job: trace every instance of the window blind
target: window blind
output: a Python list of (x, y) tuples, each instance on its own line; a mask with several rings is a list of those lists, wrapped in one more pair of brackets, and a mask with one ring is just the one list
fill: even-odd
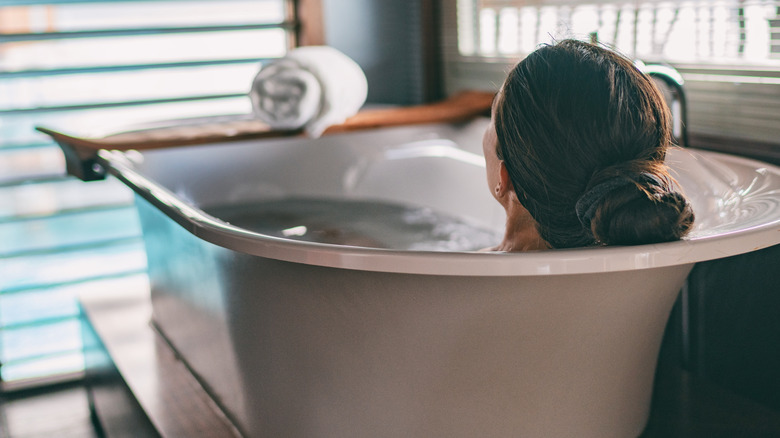
[(294, 3), (283, 0), (226, 0), (218, 2), (198, 0), (30, 1), (0, 1), (0, 382), (6, 391), (60, 378), (78, 377), (84, 368), (76, 296), (83, 291), (110, 293), (126, 288), (148, 287), (146, 260), (131, 192), (115, 180), (84, 183), (64, 175), (64, 160), (60, 151), (49, 139), (33, 130), (36, 124), (79, 133), (98, 135), (129, 125), (164, 119), (251, 113), (246, 94), (261, 63), (284, 55), (295, 39)]
[(631, 57), (648, 62), (666, 62), (677, 68), (685, 79), (689, 105), (689, 131), (702, 134), (775, 143), (780, 145), (780, 1), (771, 0), (627, 1), (580, 1), (564, 0), (530, 1), (508, 0), (460, 0), (445, 6), (445, 42), (446, 82), (448, 91), (465, 88), (500, 86), (508, 67), (541, 44), (564, 38), (595, 39)]

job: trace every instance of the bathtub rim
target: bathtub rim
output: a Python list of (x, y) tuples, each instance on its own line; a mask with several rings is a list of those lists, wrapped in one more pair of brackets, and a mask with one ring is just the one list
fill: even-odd
[[(527, 276), (599, 273), (648, 269), (688, 264), (728, 257), (767, 248), (780, 243), (780, 218), (761, 225), (724, 233), (671, 242), (631, 246), (594, 247), (510, 253), (502, 252), (473, 252), (409, 251), (308, 242), (265, 235), (230, 225), (188, 204), (169, 191), (133, 169), (132, 162), (122, 151), (100, 150), (97, 162), (141, 197), (198, 238), (227, 249), (251, 255), (290, 262), (345, 269), (430, 275), (477, 276)], [(705, 150), (707, 154), (726, 156), (730, 160), (757, 167), (775, 167), (759, 161)]]

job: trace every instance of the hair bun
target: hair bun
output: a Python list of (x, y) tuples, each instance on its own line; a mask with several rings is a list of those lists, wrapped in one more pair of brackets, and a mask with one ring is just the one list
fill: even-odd
[(636, 184), (624, 185), (608, 193), (596, 207), (590, 223), (590, 229), (597, 241), (607, 245), (628, 245), (656, 243), (678, 240), (691, 230), (694, 220), (694, 215), (692, 207), (686, 198), (679, 192), (665, 189), (666, 184), (643, 183), (638, 180)]

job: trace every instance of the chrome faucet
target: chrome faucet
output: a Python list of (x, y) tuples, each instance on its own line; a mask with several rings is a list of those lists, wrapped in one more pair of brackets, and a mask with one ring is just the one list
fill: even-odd
[(673, 124), (673, 135), (678, 141), (680, 146), (688, 146), (689, 144), (687, 121), (687, 106), (684, 88), (684, 80), (678, 71), (669, 65), (661, 64), (646, 64), (637, 60), (636, 65), (639, 70), (653, 78), (659, 79), (670, 89), (672, 96), (672, 100), (669, 104), (672, 112)]

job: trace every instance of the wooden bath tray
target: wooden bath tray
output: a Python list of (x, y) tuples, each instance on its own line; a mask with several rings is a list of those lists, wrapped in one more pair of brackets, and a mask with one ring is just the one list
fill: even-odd
[[(303, 135), (302, 129), (294, 130), (274, 131), (266, 124), (248, 115), (218, 117), (173, 121), (168, 124), (163, 122), (149, 128), (118, 133), (98, 138), (90, 138), (61, 132), (38, 125), (37, 130), (50, 136), (59, 144), (65, 155), (68, 173), (84, 180), (102, 179), (104, 176), (96, 165), (97, 151), (102, 149), (119, 150), (139, 150), (214, 143), (221, 142)], [(478, 91), (465, 91), (439, 102), (409, 107), (363, 110), (341, 124), (330, 126), (323, 135), (386, 127), (432, 123), (454, 123), (461, 122), (489, 113), (494, 93)]]

